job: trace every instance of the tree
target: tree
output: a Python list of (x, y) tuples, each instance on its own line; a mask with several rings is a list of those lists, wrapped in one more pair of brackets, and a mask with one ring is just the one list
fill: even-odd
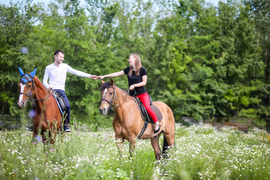
[[(37, 20), (39, 16), (38, 12), (43, 8), (38, 4), (31, 6), (31, 1), (29, 0), (25, 2), (20, 2), (10, 3), (10, 6), (4, 5), (0, 5), (0, 42), (1, 46), (0, 51), (0, 73), (1, 71), (0, 84), (1, 87), (0, 92), (0, 103), (1, 113), (6, 114), (10, 114), (15, 115), (19, 113), (16, 103), (19, 96), (18, 91), (18, 84), (20, 77), (18, 71), (18, 67), (27, 70), (34, 69), (35, 59), (32, 58), (35, 52), (30, 51), (29, 45), (33, 42), (32, 35), (34, 30), (33, 25)], [(29, 51), (27, 54), (22, 54), (19, 50), (23, 47), (27, 47)]]

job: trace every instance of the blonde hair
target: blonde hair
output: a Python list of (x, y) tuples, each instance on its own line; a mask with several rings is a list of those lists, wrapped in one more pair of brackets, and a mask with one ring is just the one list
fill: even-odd
[[(140, 72), (141, 66), (142, 68), (140, 56), (136, 53), (133, 53), (129, 55), (132, 56), (135, 58), (135, 67), (136, 71), (135, 73), (138, 77), (140, 74)], [(132, 75), (133, 67), (131, 67), (129, 72), (128, 75), (131, 76)]]

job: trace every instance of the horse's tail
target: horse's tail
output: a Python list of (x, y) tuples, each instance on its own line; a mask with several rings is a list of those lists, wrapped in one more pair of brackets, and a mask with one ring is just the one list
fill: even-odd
[[(162, 154), (164, 157), (168, 157), (166, 155), (166, 151), (168, 150), (169, 146), (168, 142), (163, 132), (164, 141), (163, 139), (163, 147)], [(175, 140), (174, 142), (174, 147), (175, 145)]]
[(165, 155), (166, 151), (167, 150), (169, 145), (167, 140), (163, 132), (163, 147), (162, 154)]

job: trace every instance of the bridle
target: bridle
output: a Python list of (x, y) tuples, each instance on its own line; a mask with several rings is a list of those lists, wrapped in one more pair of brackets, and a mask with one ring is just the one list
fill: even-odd
[(110, 106), (109, 105), (109, 110), (113, 110), (121, 106), (125, 101), (128, 95), (129, 91), (129, 90), (126, 91), (126, 95), (125, 98), (121, 104), (115, 107), (112, 106), (113, 102), (114, 104), (114, 99), (117, 99), (117, 97), (115, 93), (115, 89), (112, 85), (111, 89), (112, 87), (114, 89), (113, 93), (113, 97), (110, 102), (109, 100), (108, 100), (104, 98), (101, 98), (101, 102), (100, 103), (104, 100), (104, 101), (108, 102)]
[[(31, 82), (32, 82), (34, 89), (35, 92), (35, 83), (33, 77), (32, 77), (28, 74), (24, 74), (23, 76), (22, 74), (20, 81), (23, 85), (28, 83)], [(46, 98), (40, 99), (35, 99), (31, 98), (32, 94), (32, 89), (31, 87), (31, 92), (29, 94), (23, 93), (25, 92), (20, 92), (20, 94), (22, 94), (28, 97), (28, 98), (27, 102), (28, 100), (31, 101), (41, 101), (46, 99), (50, 97), (51, 95), (50, 91), (48, 89), (49, 94)]]

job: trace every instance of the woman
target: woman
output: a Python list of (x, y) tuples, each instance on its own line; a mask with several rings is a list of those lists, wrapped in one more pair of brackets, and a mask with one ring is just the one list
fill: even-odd
[(130, 94), (132, 96), (137, 96), (142, 102), (148, 113), (155, 123), (153, 126), (154, 130), (154, 133), (156, 133), (160, 130), (160, 126), (158, 122), (158, 120), (153, 110), (151, 109), (150, 104), (149, 96), (144, 87), (146, 85), (147, 81), (147, 73), (145, 68), (141, 66), (141, 60), (139, 55), (135, 53), (132, 53), (129, 58), (128, 63), (129, 61), (130, 66), (121, 71), (102, 76), (98, 76), (98, 79), (102, 79), (106, 77), (110, 77), (109, 78), (121, 76), (125, 74), (127, 74), (129, 84)]

